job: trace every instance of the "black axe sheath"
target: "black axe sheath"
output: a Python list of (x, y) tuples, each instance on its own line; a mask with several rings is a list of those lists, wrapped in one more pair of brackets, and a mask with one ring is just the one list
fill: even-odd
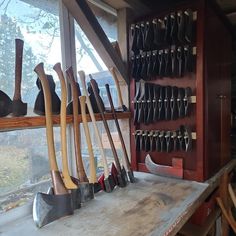
[[(55, 88), (56, 86), (52, 76), (50, 75), (46, 75), (46, 78), (48, 81), (49, 88), (51, 96), (52, 106), (52, 114), (56, 115), (60, 113), (60, 109), (61, 103), (60, 99), (57, 94), (56, 95)], [(44, 91), (43, 91), (41, 83), (39, 77), (36, 82), (36, 84), (39, 90), (39, 92), (36, 98), (34, 106), (34, 113), (38, 114), (39, 115), (45, 115)]]
[(27, 103), (23, 103), (21, 97), (21, 90), (22, 72), (22, 65), (23, 49), (24, 41), (20, 39), (15, 39), (15, 49), (16, 53), (15, 62), (15, 88), (14, 95), (12, 103), (12, 116), (17, 116), (15, 117), (22, 116), (23, 116), (27, 114)]
[(8, 95), (1, 90), (0, 91), (0, 117), (4, 117), (8, 115), (12, 112), (12, 101)]
[(107, 93), (107, 94), (111, 109), (114, 119), (115, 123), (118, 133), (122, 148), (124, 159), (124, 161), (129, 178), (129, 179), (131, 183), (135, 182), (135, 180), (132, 169), (131, 170), (131, 165), (129, 160), (127, 151), (123, 137), (118, 120), (116, 112), (114, 106), (112, 98), (110, 91), (109, 85), (107, 84), (105, 85)]
[(100, 101), (98, 92), (97, 88), (97, 84), (95, 80), (94, 79), (93, 80), (91, 75), (89, 75), (91, 79), (90, 81), (95, 97), (98, 107), (99, 110), (102, 117), (102, 119), (108, 138), (109, 142), (111, 147), (115, 162), (118, 173), (117, 177), (118, 185), (121, 187), (125, 187), (127, 184), (127, 177), (126, 172), (122, 171), (118, 156), (113, 142), (112, 138), (107, 121), (106, 120), (102, 107), (102, 105)]
[(34, 199), (33, 206), (33, 217), (34, 221), (39, 228), (55, 220), (65, 216), (73, 214), (72, 196), (68, 192), (63, 182), (62, 178), (58, 169), (55, 152), (53, 132), (52, 109), (50, 90), (47, 78), (44, 71), (43, 64), (42, 62), (36, 66), (34, 70), (37, 74), (42, 83), (42, 87), (44, 91), (45, 110), (46, 116), (46, 132), (48, 147), (48, 152), (53, 188), (53, 194), (37, 193)]

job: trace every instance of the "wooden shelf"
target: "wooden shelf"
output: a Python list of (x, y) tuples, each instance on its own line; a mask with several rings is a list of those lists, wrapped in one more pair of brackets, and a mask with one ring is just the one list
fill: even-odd
[[(0, 118), (0, 131), (6, 131), (19, 129), (28, 128), (26, 129), (32, 128), (45, 127), (46, 121), (45, 116), (27, 116), (23, 117), (8, 117)], [(117, 112), (117, 115), (118, 119), (127, 119), (131, 118), (131, 113), (129, 112)], [(53, 124), (55, 125), (59, 125), (60, 123), (60, 115), (54, 115), (53, 118)], [(105, 116), (107, 120), (112, 120), (114, 116), (110, 113), (106, 113)], [(73, 119), (73, 115), (68, 115), (67, 118), (67, 122), (68, 124), (72, 123)], [(101, 115), (99, 114), (95, 114), (95, 117), (97, 121), (101, 121), (102, 119)], [(80, 114), (78, 118), (78, 123), (82, 123), (82, 118)], [(87, 117), (88, 122), (91, 122), (91, 118), (88, 114)]]

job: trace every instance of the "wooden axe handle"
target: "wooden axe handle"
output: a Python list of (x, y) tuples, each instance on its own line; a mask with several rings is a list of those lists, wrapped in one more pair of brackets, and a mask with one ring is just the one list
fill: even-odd
[(77, 185), (75, 185), (71, 179), (69, 171), (68, 163), (67, 150), (66, 128), (66, 114), (67, 96), (67, 92), (65, 80), (61, 67), (61, 65), (60, 63), (56, 63), (53, 68), (56, 72), (60, 81), (61, 87), (61, 99), (60, 118), (60, 126), (61, 142), (62, 162), (62, 168), (63, 180), (67, 189), (77, 189)]
[(120, 87), (119, 82), (117, 75), (115, 71), (115, 69), (116, 68), (112, 67), (109, 69), (115, 82), (116, 87), (117, 89), (119, 102), (121, 106), (125, 106), (124, 105), (123, 101)]
[(105, 178), (108, 178), (109, 176), (109, 170), (105, 153), (103, 146), (102, 140), (97, 126), (95, 117), (91, 103), (86, 87), (85, 80), (85, 75), (84, 71), (79, 71), (78, 73), (79, 75), (82, 87), (83, 93), (86, 97), (86, 102), (89, 112), (93, 125), (95, 132), (95, 133), (98, 143), (101, 155), (103, 163), (104, 170), (104, 174)]
[(110, 92), (109, 85), (107, 84), (105, 85), (107, 93), (107, 94), (111, 109), (114, 119), (118, 133), (121, 144), (124, 157), (124, 162), (126, 166), (126, 170), (130, 171), (131, 170), (130, 165), (129, 158), (128, 160), (128, 155), (124, 141), (121, 130), (119, 124), (118, 120), (114, 106), (112, 99), (111, 93)]
[(34, 69), (34, 70), (37, 74), (41, 82), (43, 88), (44, 94), (45, 109), (46, 121), (46, 132), (48, 148), (48, 153), (49, 157), (50, 167), (52, 175), (52, 180), (55, 194), (65, 194), (68, 192), (67, 191), (63, 183), (61, 178), (58, 174), (59, 172), (57, 163), (56, 159), (54, 142), (53, 127), (52, 114), (52, 110), (51, 97), (50, 90), (46, 75), (44, 71), (44, 68), (43, 63), (39, 63)]
[(20, 39), (15, 39), (15, 88), (14, 93), (13, 100), (21, 100), (21, 90), (22, 72), (22, 63), (23, 51), (24, 41)]
[(106, 119), (99, 99), (99, 95), (96, 89), (96, 84), (95, 86), (96, 81), (93, 79), (91, 79), (90, 82), (94, 93), (98, 108), (102, 117), (102, 119), (108, 138), (109, 142), (111, 147), (115, 162), (117, 170), (120, 175), (121, 172), (121, 168), (119, 160), (114, 144)]
[(85, 133), (86, 140), (88, 149), (89, 156), (90, 172), (90, 183), (97, 183), (96, 170), (94, 155), (92, 145), (89, 129), (87, 121), (86, 112), (86, 96), (81, 96), (79, 97), (81, 109), (82, 120)]
[(68, 76), (68, 80), (71, 86), (72, 91), (73, 105), (73, 123), (74, 137), (75, 149), (76, 161), (77, 165), (78, 175), (80, 182), (89, 182), (85, 172), (81, 154), (80, 143), (79, 129), (78, 116), (78, 91), (75, 80), (72, 67), (69, 67), (66, 71), (66, 72)]

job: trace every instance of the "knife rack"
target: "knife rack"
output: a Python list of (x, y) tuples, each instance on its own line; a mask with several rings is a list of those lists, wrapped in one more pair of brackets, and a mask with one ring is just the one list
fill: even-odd
[[(166, 9), (151, 15), (136, 19), (131, 25), (129, 34), (130, 36), (130, 48), (129, 52), (130, 56), (130, 104), (132, 116), (131, 123), (131, 158), (132, 168), (137, 171), (148, 171), (145, 165), (145, 158), (148, 153), (157, 165), (171, 166), (173, 158), (181, 158), (183, 161), (183, 178), (189, 180), (204, 181), (209, 178), (230, 160), (230, 105), (231, 99), (230, 94), (231, 58), (232, 36), (227, 20), (212, 1), (200, 0), (199, 1), (183, 2), (179, 4), (167, 5)], [(181, 76), (154, 76), (147, 78), (147, 83), (157, 84), (161, 86), (175, 86), (184, 88), (190, 87), (192, 91), (190, 102), (191, 109), (189, 115), (185, 117), (172, 120), (159, 120), (148, 124), (140, 123), (134, 123), (135, 102), (134, 100), (136, 93), (135, 89), (137, 78), (135, 79), (132, 69), (134, 56), (144, 53), (148, 50), (155, 50), (158, 52), (167, 48), (172, 48), (171, 44), (165, 44), (156, 48), (144, 47), (142, 51), (133, 48), (133, 27), (138, 24), (140, 27), (143, 22), (152, 22), (157, 19), (163, 19), (165, 16), (175, 12), (183, 11), (187, 9), (191, 9), (194, 15), (195, 35), (191, 43), (177, 44), (183, 46), (186, 44), (191, 46), (195, 55), (194, 69), (190, 72), (185, 73)], [(192, 140), (192, 150), (187, 152), (181, 151), (163, 152), (136, 150), (134, 135), (136, 131), (143, 130), (149, 131), (154, 130), (175, 130), (181, 125), (188, 125), (196, 138)]]

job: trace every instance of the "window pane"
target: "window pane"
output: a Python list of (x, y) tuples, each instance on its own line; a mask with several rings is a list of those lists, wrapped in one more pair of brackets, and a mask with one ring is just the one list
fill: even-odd
[[(22, 83), (22, 100), (28, 103), (28, 115), (36, 115), (32, 112), (36, 97), (39, 91), (36, 85), (36, 80), (37, 76), (33, 70), (37, 63), (44, 62), (46, 73), (52, 74), (57, 84), (57, 92), (61, 91), (58, 85), (57, 76), (53, 73), (52, 66), (61, 59), (59, 22), (58, 13), (58, 0), (27, 1), (13, 0), (8, 1), (2, 0), (0, 4), (0, 89), (7, 93), (11, 98), (13, 97), (15, 73), (15, 38), (19, 38), (24, 40), (23, 62)], [(42, 191), (46, 191), (50, 183), (47, 147), (45, 133), (45, 129), (36, 129), (32, 130), (28, 130), (5, 132), (0, 132), (0, 213), (23, 204), (33, 198), (35, 192)], [(58, 158), (60, 153), (59, 129), (55, 127), (55, 144)]]

